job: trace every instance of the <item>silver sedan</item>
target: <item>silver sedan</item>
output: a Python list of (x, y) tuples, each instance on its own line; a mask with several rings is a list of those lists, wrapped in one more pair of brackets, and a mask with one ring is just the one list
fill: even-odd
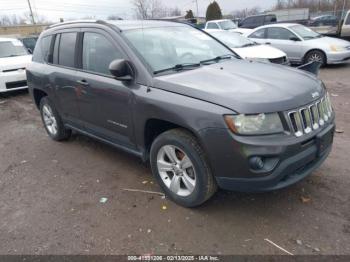
[(292, 63), (298, 64), (316, 61), (322, 63), (322, 65), (343, 63), (350, 59), (350, 42), (335, 38), (323, 36), (300, 24), (272, 24), (256, 28), (253, 32), (249, 33), (248, 37), (261, 44), (269, 44), (285, 52)]

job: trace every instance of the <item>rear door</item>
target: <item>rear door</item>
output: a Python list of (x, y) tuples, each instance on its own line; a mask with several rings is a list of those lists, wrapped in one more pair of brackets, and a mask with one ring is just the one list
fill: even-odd
[(100, 137), (126, 147), (134, 147), (131, 142), (132, 132), (131, 110), (132, 92), (130, 87), (125, 83), (114, 78), (109, 71), (109, 66), (112, 61), (116, 59), (127, 59), (126, 55), (111, 36), (106, 32), (100, 29), (90, 28), (92, 29), (82, 29), (79, 42), (79, 47), (80, 53), (78, 79), (77, 83), (78, 89), (78, 99), (81, 116), (87, 131)]
[(76, 126), (81, 127), (80, 115), (76, 92), (77, 71), (76, 70), (77, 63), (76, 56), (76, 52), (77, 38), (79, 29), (73, 29), (69, 30), (58, 31), (54, 36), (53, 58), (52, 58), (49, 76), (50, 87), (54, 90), (55, 103), (61, 115), (65, 120), (66, 123)]
[(302, 50), (301, 39), (288, 29), (280, 27), (268, 27), (267, 30), (266, 40), (265, 44), (271, 44), (272, 46), (277, 48), (285, 52), (290, 60), (293, 61), (298, 62), (300, 61), (302, 56), (301, 51)]

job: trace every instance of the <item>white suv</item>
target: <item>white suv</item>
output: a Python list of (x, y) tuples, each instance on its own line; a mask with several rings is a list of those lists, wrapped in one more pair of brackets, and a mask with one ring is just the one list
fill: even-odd
[(0, 93), (15, 90), (23, 89), (27, 88), (26, 73), (26, 69), (27, 65), (31, 62), (31, 56), (20, 40), (9, 38), (0, 38)]

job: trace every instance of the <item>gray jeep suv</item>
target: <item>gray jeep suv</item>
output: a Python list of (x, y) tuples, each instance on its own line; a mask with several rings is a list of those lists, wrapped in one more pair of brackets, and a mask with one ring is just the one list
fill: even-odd
[(33, 62), (27, 69), (28, 84), (35, 103), (40, 110), (43, 122), (47, 132), (52, 139), (60, 141), (69, 138), (71, 129), (136, 155), (150, 163), (152, 172), (167, 196), (180, 205), (191, 207), (199, 205), (211, 197), (218, 187), (229, 190), (257, 192), (279, 189), (293, 184), (307, 176), (325, 160), (331, 149), (334, 130), (334, 115), (327, 92), (322, 82), (311, 74), (282, 66), (242, 60), (226, 46), (206, 33), (185, 24), (160, 21), (79, 21), (53, 25), (42, 33), (34, 52)]

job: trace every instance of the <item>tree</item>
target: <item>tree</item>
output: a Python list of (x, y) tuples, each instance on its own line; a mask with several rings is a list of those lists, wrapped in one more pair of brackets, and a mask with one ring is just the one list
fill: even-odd
[(186, 19), (190, 19), (194, 18), (193, 11), (191, 10), (187, 10), (189, 11), (186, 11), (185, 19), (186, 17)]
[(214, 2), (210, 3), (207, 9), (206, 14), (206, 20), (208, 21), (213, 20), (222, 19), (222, 13), (220, 7), (216, 1), (212, 1)]
[(159, 0), (134, 0), (133, 4), (135, 8), (136, 18), (141, 19), (146, 19), (159, 18), (163, 17), (167, 15), (167, 11), (166, 9)]

